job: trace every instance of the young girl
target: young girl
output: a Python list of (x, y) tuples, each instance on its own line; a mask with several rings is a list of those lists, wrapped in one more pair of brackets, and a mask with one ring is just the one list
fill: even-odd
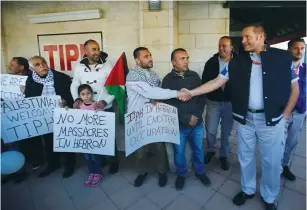
[[(94, 187), (98, 186), (102, 177), (100, 168), (101, 166), (102, 156), (98, 155), (90, 154), (85, 154), (85, 158), (89, 170), (89, 174), (87, 180), (85, 180), (84, 185), (84, 186), (89, 187), (89, 186)], [(88, 85), (87, 84), (83, 84), (78, 87), (78, 94), (82, 101), (82, 103), (76, 106), (74, 106), (74, 108), (86, 110), (90, 110), (103, 111), (101, 110), (96, 109), (96, 108), (97, 103), (93, 100), (93, 92), (92, 88)]]

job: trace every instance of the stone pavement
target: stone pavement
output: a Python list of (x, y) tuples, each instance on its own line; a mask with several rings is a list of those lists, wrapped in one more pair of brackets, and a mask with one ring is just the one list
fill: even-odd
[[(86, 169), (83, 164), (83, 158), (80, 154), (80, 166), (72, 177), (65, 179), (61, 178), (62, 169), (45, 178), (36, 178), (39, 171), (35, 172), (24, 182), (20, 184), (10, 182), (3, 185), (1, 191), (1, 210), (119, 210), (157, 210), (161, 209), (170, 210), (260, 210), (264, 209), (259, 193), (260, 167), (259, 160), (257, 163), (257, 175), (258, 179), (257, 188), (257, 196), (253, 199), (248, 201), (241, 207), (234, 206), (231, 200), (236, 193), (240, 191), (240, 176), (239, 163), (237, 157), (236, 139), (233, 133), (231, 137), (230, 152), (229, 159), (231, 166), (227, 172), (219, 168), (219, 162), (216, 157), (211, 164), (206, 167), (207, 173), (212, 182), (212, 186), (208, 188), (204, 186), (193, 176), (193, 172), (190, 172), (189, 177), (186, 181), (185, 188), (181, 191), (176, 191), (174, 187), (174, 182), (176, 177), (174, 173), (169, 172), (168, 177), (168, 185), (163, 188), (158, 187), (157, 182), (157, 174), (151, 173), (147, 178), (143, 186), (139, 188), (135, 188), (133, 184), (136, 174), (133, 169), (133, 157), (127, 158), (122, 157), (120, 172), (114, 175), (107, 175), (107, 168), (104, 169), (105, 175), (99, 187), (93, 188), (87, 188), (83, 187), (83, 182), (87, 176)], [(306, 210), (306, 126), (304, 126), (301, 133), (300, 141), (292, 160), (291, 169), (298, 178), (295, 182), (281, 180), (281, 189), (279, 197), (276, 202), (279, 210)]]

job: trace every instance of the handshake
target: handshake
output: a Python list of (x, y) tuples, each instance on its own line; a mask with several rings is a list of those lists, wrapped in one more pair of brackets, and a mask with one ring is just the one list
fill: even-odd
[(192, 97), (192, 93), (187, 89), (184, 88), (179, 91), (177, 91), (177, 98), (182, 101), (189, 101)]

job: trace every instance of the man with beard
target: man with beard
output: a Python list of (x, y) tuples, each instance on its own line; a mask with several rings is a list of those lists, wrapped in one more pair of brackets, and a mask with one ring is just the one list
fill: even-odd
[[(107, 61), (108, 55), (107, 53), (101, 51), (98, 43), (94, 40), (87, 40), (84, 44), (85, 54), (82, 60), (76, 66), (74, 70), (74, 74), (73, 79), (71, 86), (71, 92), (75, 102), (74, 106), (77, 108), (81, 101), (78, 97), (78, 87), (82, 84), (86, 84), (90, 85), (93, 91), (93, 100), (99, 103), (97, 108), (102, 109), (107, 112), (114, 112), (112, 104), (115, 97), (113, 95), (109, 95), (104, 85), (112, 69), (112, 65)], [(115, 157), (111, 157), (111, 165), (108, 171), (112, 174), (117, 173), (119, 165), (118, 160), (118, 154), (116, 144), (115, 145)]]
[[(142, 108), (148, 103), (156, 103), (156, 100), (162, 100), (180, 97), (185, 97), (189, 98), (189, 94), (187, 92), (165, 89), (159, 88), (161, 83), (159, 77), (151, 69), (153, 66), (153, 61), (152, 56), (150, 52), (147, 48), (143, 47), (139, 47), (134, 50), (133, 55), (135, 59), (136, 63), (136, 67), (128, 73), (126, 80), (126, 85), (128, 105), (128, 113), (138, 110)], [(167, 163), (165, 147), (164, 143), (154, 143), (150, 145), (152, 145), (157, 153), (155, 157), (157, 158), (156, 162), (159, 174), (159, 186), (163, 187), (166, 185), (167, 181), (166, 169)], [(148, 161), (147, 156), (148, 144), (137, 150), (136, 153), (137, 160), (136, 165), (137, 165), (139, 174), (135, 180), (134, 185), (136, 187), (140, 187), (143, 183), (147, 176), (147, 169)]]
[(293, 59), (293, 70), (295, 74), (299, 76), (298, 85), (299, 83), (299, 91), (300, 91), (298, 100), (289, 118), (286, 123), (287, 126), (286, 129), (287, 136), (285, 144), (285, 150), (283, 158), (282, 167), (283, 165), (283, 171), (282, 175), (289, 180), (294, 181), (296, 178), (294, 174), (290, 170), (288, 166), (291, 156), (295, 149), (298, 143), (298, 139), (300, 131), (301, 126), (303, 123), (306, 116), (306, 64), (301, 61), (305, 52), (305, 43), (304, 39), (299, 38), (289, 41), (288, 45), (288, 49), (292, 55)]
[[(37, 152), (32, 152), (31, 148), (35, 147), (36, 143), (38, 143), (34, 141), (41, 141), (41, 139), (37, 138), (39, 139), (34, 139), (30, 141), (25, 140), (16, 142), (9, 144), (5, 144), (7, 145), (2, 144), (2, 149), (7, 149), (10, 147), (16, 148), (15, 147), (19, 146), (20, 151), (22, 152), (26, 159), (26, 162), (32, 164), (32, 169), (34, 170), (38, 169), (43, 161), (43, 150), (38, 148)], [(15, 75), (26, 76), (31, 76), (32, 72), (29, 68), (29, 63), (27, 59), (23, 57), (13, 57), (8, 68), (9, 68), (11, 74)], [(20, 183), (21, 182), (27, 178), (26, 168), (26, 164), (24, 167), (10, 177), (14, 177), (16, 183)], [(20, 86), (21, 91), (23, 94), (25, 87), (25, 86)]]
[(277, 210), (274, 202), (279, 193), (280, 189), (281, 160), (283, 155), (285, 136), (285, 123), (289, 118), (299, 96), (298, 78), (291, 69), (292, 63), (291, 55), (286, 51), (274, 48), (270, 48), (269, 45), (265, 44), (266, 34), (263, 27), (258, 24), (253, 24), (245, 27), (242, 32), (242, 42), (245, 52), (230, 61), (229, 68), (225, 68), (216, 78), (189, 92), (193, 96), (204, 94), (215, 90), (223, 85), (229, 80), (232, 94), (232, 100), (231, 98), (234, 119), (239, 122), (237, 134), (237, 142), (238, 154), (241, 170), (241, 179), (242, 191), (237, 194), (233, 199), (234, 204), (240, 206), (244, 204), (246, 200), (254, 197), (256, 190), (256, 144), (258, 138), (260, 151), (262, 173), (260, 187), (260, 193), (265, 204), (267, 210)]

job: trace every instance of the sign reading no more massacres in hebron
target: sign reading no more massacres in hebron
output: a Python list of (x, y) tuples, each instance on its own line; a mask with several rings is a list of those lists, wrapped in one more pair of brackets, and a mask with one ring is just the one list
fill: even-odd
[(62, 108), (57, 108), (54, 112), (54, 137), (53, 146), (55, 152), (63, 152), (86, 153), (114, 156), (115, 150), (115, 113), (99, 111), (97, 112), (89, 110), (72, 109), (66, 110)]

